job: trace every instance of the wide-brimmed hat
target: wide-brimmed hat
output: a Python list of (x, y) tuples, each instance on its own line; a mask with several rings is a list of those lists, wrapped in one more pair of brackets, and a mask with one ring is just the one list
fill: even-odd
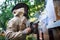
[(29, 9), (28, 5), (24, 3), (20, 3), (16, 4), (12, 9), (12, 13), (13, 11), (13, 10), (21, 8), (25, 8), (25, 12), (28, 13), (28, 9)]

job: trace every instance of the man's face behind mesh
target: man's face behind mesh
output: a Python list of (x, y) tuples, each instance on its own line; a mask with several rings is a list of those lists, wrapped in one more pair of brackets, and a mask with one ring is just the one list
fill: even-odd
[(20, 9), (15, 9), (13, 12), (14, 17), (15, 16), (22, 17), (24, 14), (25, 13), (24, 8), (18, 8)]

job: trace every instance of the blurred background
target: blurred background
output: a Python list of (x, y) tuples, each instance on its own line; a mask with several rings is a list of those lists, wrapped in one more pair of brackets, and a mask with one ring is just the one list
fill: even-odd
[[(60, 3), (59, 5), (60, 1), (60, 0), (0, 0), (0, 40), (5, 40), (6, 38), (5, 39), (4, 31), (5, 31), (7, 26), (6, 26), (8, 21), (13, 17), (11, 10), (15, 4), (16, 5), (18, 3), (22, 2), (27, 4), (29, 7), (29, 14), (28, 12), (29, 17), (29, 21), (33, 22), (38, 21), (39, 21), (39, 25), (38, 28), (40, 33), (43, 32), (44, 34), (44, 40), (60, 40), (59, 37), (60, 39)], [(36, 35), (30, 34), (32, 35), (27, 36), (27, 40), (35, 40)], [(41, 34), (40, 35), (41, 37)], [(34, 37), (33, 38), (33, 36), (34, 36)], [(28, 39), (28, 37), (29, 37), (29, 38)]]

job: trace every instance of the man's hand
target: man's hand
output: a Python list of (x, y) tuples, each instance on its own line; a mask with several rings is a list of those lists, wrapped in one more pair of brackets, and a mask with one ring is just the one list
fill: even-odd
[(23, 31), (23, 32), (27, 34), (31, 32), (31, 28), (29, 27), (27, 28)]

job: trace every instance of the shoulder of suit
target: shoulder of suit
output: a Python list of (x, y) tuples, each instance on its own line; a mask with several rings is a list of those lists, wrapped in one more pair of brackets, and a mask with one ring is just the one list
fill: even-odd
[(14, 17), (8, 21), (8, 23), (12, 23), (17, 22), (19, 18), (18, 17)]

